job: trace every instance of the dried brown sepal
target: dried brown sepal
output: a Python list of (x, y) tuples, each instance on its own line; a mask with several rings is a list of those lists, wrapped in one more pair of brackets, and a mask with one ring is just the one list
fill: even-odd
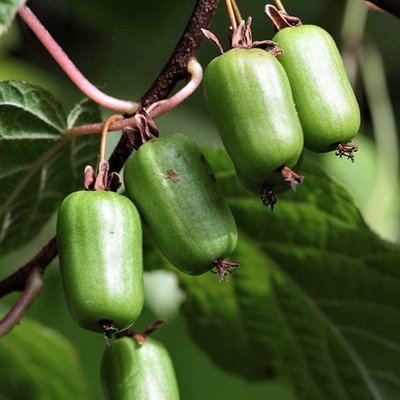
[(112, 322), (108, 320), (101, 320), (100, 322), (99, 320), (99, 325), (103, 331), (106, 342), (108, 346), (108, 339), (110, 339), (118, 330)]
[(138, 130), (132, 127), (128, 126), (123, 129), (123, 132), (128, 139), (133, 148), (136, 150), (143, 144), (142, 141), (140, 133)]
[(229, 273), (233, 273), (236, 268), (240, 266), (240, 263), (236, 262), (232, 262), (218, 258), (212, 263), (216, 266), (216, 271), (210, 271), (218, 274), (220, 278), (220, 282), (222, 282), (226, 281), (227, 276)]
[(142, 144), (146, 143), (147, 142), (152, 139), (153, 136), (159, 137), (159, 133), (157, 128), (152, 118), (143, 110), (142, 113), (138, 114), (135, 115), (136, 124), (137, 126), (137, 130), (140, 134)]
[(288, 167), (287, 166), (283, 166), (280, 170), (281, 174), (286, 182), (288, 182), (289, 185), (292, 190), (295, 191), (298, 185), (302, 183), (305, 177), (296, 173)]
[(234, 30), (232, 34), (231, 45), (232, 48), (245, 48), (249, 49), (253, 47), (253, 43), (251, 30), (251, 26), (252, 18), (248, 17), (246, 21), (241, 21), (238, 27)]
[(221, 54), (225, 53), (224, 52), (223, 48), (215, 34), (214, 34), (210, 31), (206, 29), (201, 28), (201, 30), (205, 37), (217, 47)]
[(271, 210), (272, 212), (277, 201), (275, 194), (273, 193), (272, 186), (268, 185), (266, 185), (262, 190), (260, 194), (260, 198), (263, 204), (264, 205), (268, 207), (269, 205), (271, 208)]
[(119, 188), (120, 188), (122, 184), (121, 179), (118, 173), (114, 172), (110, 173), (112, 174), (109, 174), (107, 182), (107, 190), (115, 192), (117, 192)]
[(99, 164), (96, 179), (95, 178), (94, 190), (108, 190), (108, 179), (109, 163), (106, 161), (101, 161)]
[(337, 146), (336, 150), (335, 155), (341, 157), (339, 158), (345, 157), (351, 160), (354, 164), (354, 153), (358, 151), (358, 147), (356, 144), (349, 142), (350, 143), (343, 144), (339, 143)]
[(275, 57), (281, 55), (283, 52), (281, 48), (279, 47), (277, 43), (270, 40), (264, 40), (262, 41), (254, 41), (253, 44), (253, 48), (259, 48), (267, 51)]
[(86, 189), (87, 190), (92, 190), (94, 189), (95, 175), (95, 171), (93, 167), (89, 165), (85, 167), (84, 174), (84, 186)]
[(89, 166), (85, 166), (84, 177), (84, 185), (87, 190), (92, 191), (103, 190), (108, 191), (112, 191), (116, 192), (120, 188), (121, 184), (121, 180), (119, 175), (115, 172), (109, 173), (109, 164), (106, 160), (99, 163), (97, 175), (93, 167)]
[[(229, 37), (231, 45), (231, 48), (245, 48), (243, 49), (259, 48), (267, 51), (275, 56), (282, 54), (282, 51), (276, 43), (270, 40), (254, 41), (253, 42), (251, 28), (252, 18), (248, 17), (246, 21), (243, 20), (236, 29), (229, 28)], [(217, 37), (211, 32), (205, 29), (201, 29), (206, 38), (216, 45), (221, 54), (225, 53)]]
[[(147, 142), (153, 138), (153, 136), (158, 137), (159, 133), (158, 129), (153, 119), (147, 112), (145, 109), (142, 109), (140, 113), (135, 114), (134, 118), (135, 120), (135, 128), (128, 126), (123, 129), (123, 133), (125, 134), (133, 148), (136, 150), (142, 145)], [(157, 103), (153, 103), (153, 107), (154, 105)]]
[[(159, 131), (157, 126), (153, 118), (147, 113), (146, 109), (142, 109), (142, 114), (145, 116), (147, 125), (147, 131), (150, 136), (153, 135), (151, 136), (159, 137)], [(161, 100), (164, 101), (166, 100)]]
[(287, 27), (294, 27), (302, 25), (301, 20), (297, 17), (288, 15), (286, 12), (280, 11), (273, 5), (267, 4), (265, 7), (265, 11), (267, 15), (273, 23), (274, 27), (277, 31), (281, 30)]

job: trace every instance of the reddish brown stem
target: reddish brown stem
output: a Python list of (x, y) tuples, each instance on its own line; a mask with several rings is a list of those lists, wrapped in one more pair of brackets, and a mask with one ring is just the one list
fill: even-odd
[(135, 339), (140, 345), (144, 344), (147, 337), (166, 323), (166, 321), (161, 319), (162, 320), (156, 320), (149, 324), (145, 330), (144, 332), (138, 332), (134, 331), (131, 327), (127, 329), (117, 332), (115, 336), (118, 338), (127, 337), (131, 337)]
[[(187, 25), (183, 35), (177, 45), (169, 60), (148, 91), (141, 97), (141, 106), (146, 107), (157, 101), (164, 99), (168, 96), (177, 82), (187, 76), (187, 65), (190, 59), (196, 57), (201, 43), (204, 37), (201, 28), (208, 28), (212, 18), (216, 11), (219, 4), (219, 0), (197, 0), (196, 5)], [(35, 266), (43, 273), (45, 269), (57, 254), (56, 238), (53, 238), (33, 259), (14, 273), (0, 282), (0, 297), (17, 290), (23, 290), (25, 280)], [(109, 161), (110, 167), (110, 172), (119, 171), (130, 154), (134, 147), (125, 133), (121, 139), (113, 153)], [(109, 128), (116, 128), (119, 124), (123, 125), (126, 120), (117, 122)]]
[(110, 109), (128, 113), (133, 113), (137, 110), (138, 104), (134, 102), (118, 99), (110, 96), (102, 92), (85, 77), (75, 65), (72, 61), (28, 7), (24, 5), (19, 10), (19, 15), (34, 33), (49, 53), (75, 85), (89, 98), (96, 102), (100, 105)]
[(43, 287), (42, 271), (36, 268), (32, 270), (25, 283), (25, 288), (15, 304), (2, 320), (0, 322), (0, 338), (4, 336), (14, 328), (19, 322), (29, 307), (33, 302)]
[(400, 2), (397, 0), (369, 0), (369, 3), (372, 3), (377, 6), (377, 7), (390, 13), (398, 18), (400, 18)]
[(151, 87), (141, 98), (141, 103), (143, 107), (147, 107), (148, 105), (167, 97), (177, 82), (186, 77), (186, 67), (190, 59), (196, 57), (201, 43), (203, 39), (203, 35), (201, 28), (208, 28), (219, 4), (219, 0), (198, 0), (194, 10), (189, 20), (184, 33), (174, 50), (173, 54)]
[(291, 189), (295, 191), (297, 186), (303, 182), (304, 178), (303, 176), (298, 174), (286, 166), (283, 166), (280, 171), (284, 179), (289, 185)]
[(57, 242), (55, 236), (28, 262), (20, 268), (15, 272), (0, 282), (0, 297), (4, 297), (3, 296), (14, 291), (20, 291), (24, 290), (26, 281), (28, 277), (34, 269), (38, 269), (42, 274), (48, 264), (56, 257), (57, 253)]

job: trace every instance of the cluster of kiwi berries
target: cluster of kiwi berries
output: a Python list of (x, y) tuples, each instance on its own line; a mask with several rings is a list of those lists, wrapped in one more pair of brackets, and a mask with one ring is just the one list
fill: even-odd
[[(101, 160), (97, 177), (90, 167), (85, 172), (85, 190), (72, 193), (63, 201), (58, 214), (57, 232), (62, 280), (69, 310), (76, 321), (84, 328), (103, 333), (107, 336), (125, 336), (113, 341), (103, 356), (102, 380), (106, 396), (111, 399), (156, 399), (175, 400), (179, 398), (175, 375), (168, 354), (162, 344), (144, 335), (133, 334), (129, 328), (140, 315), (143, 305), (142, 218), (147, 225), (157, 245), (169, 261), (183, 272), (198, 275), (216, 267), (221, 280), (239, 264), (224, 260), (236, 248), (237, 230), (233, 216), (208, 164), (197, 145), (183, 134), (174, 134), (144, 141), (125, 163), (124, 182), (128, 198), (114, 192), (118, 184), (115, 174), (108, 174), (108, 163)], [(204, 89), (206, 103), (215, 121), (226, 149), (234, 164), (238, 177), (245, 187), (259, 194), (264, 204), (274, 206), (276, 193), (295, 187), (303, 178), (294, 171), (300, 164), (304, 146), (315, 152), (334, 151), (351, 159), (358, 148), (350, 143), (360, 127), (360, 114), (356, 99), (346, 75), (339, 51), (330, 35), (318, 26), (301, 25), (300, 21), (268, 5), (266, 11), (278, 30), (272, 41), (252, 41), (250, 27), (251, 20), (243, 21), (231, 33), (232, 49), (224, 53), (215, 36), (204, 30), (205, 35), (216, 43), (223, 54), (212, 60), (205, 72)]]

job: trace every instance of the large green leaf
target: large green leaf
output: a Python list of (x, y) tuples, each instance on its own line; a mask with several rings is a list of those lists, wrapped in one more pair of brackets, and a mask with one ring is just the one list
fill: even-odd
[(8, 28), (12, 22), (15, 16), (15, 15), (22, 4), (24, 4), (26, 0), (0, 0), (0, 35), (4, 33)]
[[(240, 230), (240, 241), (232, 259), (242, 264), (226, 283), (220, 284), (216, 276), (211, 274), (195, 277), (179, 274), (181, 283), (188, 296), (183, 309), (193, 338), (210, 356), (215, 362), (224, 368), (252, 380), (266, 379), (277, 376), (283, 378), (292, 386), (297, 398), (310, 400), (315, 399), (396, 399), (400, 397), (400, 256), (398, 249), (384, 242), (368, 229), (347, 192), (326, 176), (316, 163), (306, 160), (302, 172), (307, 177), (296, 193), (280, 194), (274, 213), (264, 207), (257, 196), (243, 189), (235, 177), (232, 163), (222, 151), (207, 151), (208, 158), (229, 201)], [(159, 263), (154, 253), (146, 259), (153, 264)]]
[(34, 400), (67, 400), (74, 399), (78, 400), (86, 398), (82, 372), (76, 350), (69, 341), (57, 332), (24, 317), (22, 324), (16, 327), (6, 336), (0, 340), (0, 399), (17, 400), (28, 398)]
[(67, 118), (60, 104), (50, 93), (39, 87), (20, 81), (0, 81), (0, 185), (2, 189), (0, 193), (0, 245), (2, 254), (25, 243), (35, 235), (48, 220), (63, 197), (76, 188), (82, 187), (84, 165), (95, 162), (98, 137), (85, 137), (74, 140), (62, 140), (62, 134), (68, 128), (75, 125), (99, 121), (101, 117), (97, 106), (87, 100), (78, 104)]

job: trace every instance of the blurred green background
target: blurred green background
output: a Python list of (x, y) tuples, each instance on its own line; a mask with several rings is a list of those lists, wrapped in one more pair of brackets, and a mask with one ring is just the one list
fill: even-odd
[[(331, 154), (313, 156), (352, 193), (366, 220), (380, 235), (391, 241), (399, 241), (399, 190), (398, 133), (396, 129), (400, 121), (400, 58), (398, 54), (400, 21), (388, 14), (366, 14), (363, 0), (307, 0), (301, 1), (287, 0), (285, 4), (287, 11), (302, 18), (303, 22), (321, 25), (332, 34), (341, 48), (362, 109), (363, 125), (356, 142), (360, 148), (354, 164), (346, 160), (339, 161)], [(121, 0), (108, 1), (102, 0), (32, 0), (29, 4), (49, 30), (88, 78), (107, 93), (122, 98), (137, 99), (146, 91), (167, 60), (182, 32), (194, 5), (194, 1), (156, 1), (148, 2)], [(164, 277), (153, 273), (146, 275), (147, 307), (137, 326), (143, 328), (153, 319), (167, 316), (169, 323), (154, 335), (167, 346), (174, 362), (183, 399), (256, 399), (267, 398), (273, 400), (291, 399), (290, 389), (283, 382), (261, 383), (249, 383), (214, 366), (191, 340), (177, 308), (182, 299), (173, 276)], [(67, 110), (82, 98), (81, 94), (68, 80), (22, 21), (17, 19), (8, 33), (0, 39), (0, 80), (20, 79), (41, 85), (55, 94)], [(104, 345), (103, 337), (79, 329), (72, 320), (65, 307), (58, 274), (58, 266), (56, 260), (45, 275), (45, 290), (29, 311), (29, 315), (60, 331), (79, 348), (91, 399), (102, 398), (99, 380), (99, 364)], [(221, 146), (217, 132), (206, 110), (200, 89), (187, 101), (157, 121), (161, 133), (182, 132), (192, 137), (200, 144)], [(0, 277), (5, 276), (27, 260), (54, 234), (54, 220), (31, 244), (17, 254), (9, 254), (0, 260)], [(273, 35), (273, 30), (263, 11), (265, 2), (258, 0), (237, 1), (244, 16), (253, 16), (253, 36), (255, 40), (270, 39)], [(224, 47), (228, 49), (227, 32), (228, 22), (222, 2), (210, 29), (218, 36)], [(198, 58), (204, 67), (218, 52), (213, 45), (204, 40)], [(119, 135), (114, 133), (109, 141), (109, 153), (117, 142)], [(5, 300), (10, 303), (16, 297), (12, 295)], [(362, 68), (353, 67), (362, 59)]]

